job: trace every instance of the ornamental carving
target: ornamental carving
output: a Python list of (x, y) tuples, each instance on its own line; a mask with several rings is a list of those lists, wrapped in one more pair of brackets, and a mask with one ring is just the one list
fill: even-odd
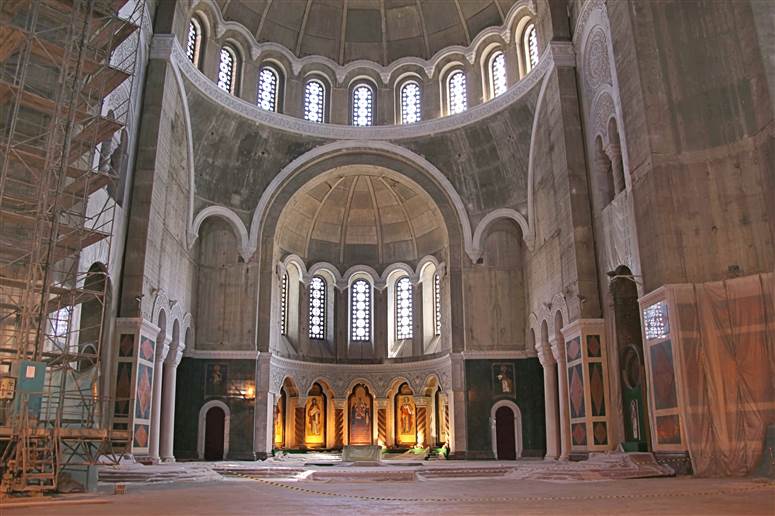
[(605, 33), (601, 27), (596, 27), (593, 31), (588, 40), (584, 51), (583, 72), (588, 91), (592, 92), (596, 90), (603, 84), (611, 84), (611, 78), (610, 63), (607, 44), (607, 39)]

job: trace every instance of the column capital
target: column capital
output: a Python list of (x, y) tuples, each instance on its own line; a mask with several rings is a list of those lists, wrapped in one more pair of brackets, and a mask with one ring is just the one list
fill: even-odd
[(548, 345), (546, 345), (542, 342), (537, 342), (535, 345), (536, 352), (538, 357), (541, 364), (544, 368), (551, 367), (556, 363), (553, 354), (552, 348)]
[(565, 346), (563, 341), (555, 337), (549, 338), (551, 352), (554, 359), (556, 363), (565, 363)]
[(376, 408), (381, 409), (386, 409), (388, 405), (390, 400), (387, 398), (375, 398), (375, 404)]
[(339, 409), (342, 410), (346, 409), (347, 403), (347, 399), (345, 398), (334, 398), (332, 401), (335, 409)]

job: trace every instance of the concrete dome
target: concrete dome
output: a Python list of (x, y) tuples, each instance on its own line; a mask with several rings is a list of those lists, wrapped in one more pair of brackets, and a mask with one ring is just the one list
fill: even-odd
[(361, 59), (373, 61), (385, 65), (400, 58), (410, 56), (428, 59), (440, 50), (453, 45), (468, 46), (476, 35), (485, 28), (502, 25), (506, 14), (517, 0), (218, 0), (224, 20), (240, 22), (261, 42), (273, 42), (283, 45), (297, 56), (322, 55), (342, 64)]
[(297, 254), (311, 263), (322, 261), (330, 262), (345, 269), (353, 265), (369, 265), (378, 268), (400, 261), (412, 263), (427, 255), (435, 253), (446, 247), (446, 232), (440, 212), (428, 195), (405, 181), (376, 167), (358, 167), (357, 171), (350, 170), (329, 175), (324, 179), (306, 185), (292, 196), (278, 223), (277, 242), (282, 251)]

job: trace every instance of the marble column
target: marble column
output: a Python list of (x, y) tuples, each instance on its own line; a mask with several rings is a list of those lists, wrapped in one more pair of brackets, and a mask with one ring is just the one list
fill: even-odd
[(159, 451), (162, 462), (175, 462), (173, 450), (174, 438), (175, 405), (177, 368), (183, 356), (183, 347), (179, 346), (176, 350), (171, 349), (163, 364), (164, 385), (161, 412), (162, 410)]
[(543, 368), (544, 384), (545, 410), (546, 452), (545, 458), (550, 459), (557, 459), (560, 451), (558, 420), (559, 420), (557, 394), (557, 370), (556, 363), (550, 350), (545, 349), (541, 345), (537, 346), (538, 353), (538, 357)]
[(568, 389), (567, 375), (567, 371), (564, 342), (560, 341), (555, 338), (551, 338), (550, 343), (552, 355), (556, 363), (558, 383), (559, 420), (560, 424), (560, 460), (568, 460), (570, 456), (571, 443), (570, 436), (570, 419)]
[(159, 442), (162, 410), (162, 379), (164, 363), (169, 351), (169, 338), (165, 337), (163, 341), (157, 343), (154, 366), (152, 407), (151, 424), (149, 442), (149, 457), (155, 463), (159, 462), (160, 458), (159, 454), (160, 446)]

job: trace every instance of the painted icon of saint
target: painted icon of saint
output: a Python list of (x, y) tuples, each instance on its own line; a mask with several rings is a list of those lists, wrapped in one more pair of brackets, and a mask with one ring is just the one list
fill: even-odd
[(308, 430), (309, 434), (317, 436), (322, 434), (321, 418), (322, 414), (321, 409), (317, 402), (319, 400), (312, 398), (310, 405), (307, 415), (308, 423)]

